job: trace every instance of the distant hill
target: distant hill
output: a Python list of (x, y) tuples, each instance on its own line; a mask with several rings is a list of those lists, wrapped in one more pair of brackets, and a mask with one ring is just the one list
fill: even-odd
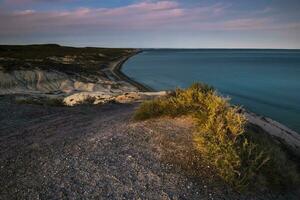
[(61, 46), (56, 44), (43, 44), (41, 45), (0, 45), (0, 93), (22, 93), (26, 91), (33, 92), (52, 93), (58, 91), (62, 91), (67, 92), (79, 90), (87, 91), (102, 90), (104, 86), (109, 90), (112, 75), (109, 67), (132, 55), (136, 50), (132, 49), (103, 48), (87, 47), (81, 48)]

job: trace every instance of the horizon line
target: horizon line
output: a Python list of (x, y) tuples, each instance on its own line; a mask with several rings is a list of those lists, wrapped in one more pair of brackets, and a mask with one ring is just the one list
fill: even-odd
[(47, 45), (55, 45), (63, 47), (83, 48), (102, 48), (121, 49), (133, 49), (152, 50), (179, 50), (177, 49), (186, 50), (199, 50), (203, 49), (220, 50), (265, 50), (300, 50), (300, 48), (271, 48), (265, 47), (267, 48), (257, 47), (229, 47), (231, 48), (223, 47), (201, 47), (197, 48), (193, 47), (194, 48), (184, 47), (119, 47), (99, 46), (90, 46), (78, 45), (74, 45), (74, 46), (66, 44), (66, 45), (55, 43), (38, 43), (18, 44), (1, 44), (0, 42), (0, 46), (22, 46)]

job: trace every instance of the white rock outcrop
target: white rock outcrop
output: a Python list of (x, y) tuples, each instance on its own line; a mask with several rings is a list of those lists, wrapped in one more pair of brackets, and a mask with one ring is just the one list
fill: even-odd
[(129, 103), (138, 102), (149, 99), (151, 99), (163, 96), (167, 94), (167, 92), (163, 91), (159, 92), (132, 92), (122, 93), (116, 94), (118, 93), (100, 92), (81, 92), (75, 93), (66, 97), (65, 97), (63, 101), (65, 105), (69, 106), (73, 106), (83, 104), (101, 104), (109, 102), (125, 103)]

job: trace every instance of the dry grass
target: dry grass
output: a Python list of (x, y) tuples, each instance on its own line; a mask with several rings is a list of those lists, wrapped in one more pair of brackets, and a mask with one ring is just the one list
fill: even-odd
[[(299, 175), (292, 162), (289, 162), (284, 153), (270, 138), (264, 138), (263, 143), (254, 138), (255, 132), (245, 131), (246, 119), (239, 111), (240, 109), (229, 104), (228, 99), (221, 97), (215, 92), (213, 88), (203, 84), (196, 83), (186, 90), (177, 89), (174, 93), (167, 97), (144, 102), (140, 106), (137, 110), (134, 117), (137, 120), (144, 120), (150, 118), (164, 116), (170, 116), (174, 117), (178, 116), (187, 115), (193, 116), (196, 123), (196, 130), (194, 136), (194, 148), (199, 154), (205, 163), (213, 167), (221, 178), (237, 190), (242, 191), (254, 184), (259, 184), (262, 186), (280, 186), (281, 188), (290, 187), (297, 184)], [(281, 164), (282, 163), (288, 163), (288, 166)]]

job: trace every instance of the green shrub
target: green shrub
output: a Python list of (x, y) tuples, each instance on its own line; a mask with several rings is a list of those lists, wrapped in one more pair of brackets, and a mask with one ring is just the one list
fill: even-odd
[(135, 113), (135, 114), (134, 118), (138, 120), (143, 120), (148, 119), (153, 117), (157, 117), (162, 115), (165, 114), (165, 109), (167, 108), (164, 108), (163, 101), (159, 99), (155, 99), (157, 100), (149, 100), (142, 103), (139, 108)]
[(298, 159), (292, 155), (287, 153), (285, 149), (276, 141), (272, 139), (272, 137), (260, 128), (253, 125), (248, 125), (246, 131), (243, 136), (248, 140), (256, 144), (257, 148), (263, 149), (266, 153), (267, 152), (270, 159), (263, 168), (261, 168), (260, 172), (264, 177), (265, 180), (261, 180), (261, 183), (277, 190), (281, 190), (292, 189), (296, 186), (296, 187), (300, 185), (300, 176), (298, 171), (297, 166), (291, 159)]
[(173, 116), (173, 117), (182, 115), (191, 114), (202, 106), (201, 103), (202, 100), (206, 94), (215, 92), (213, 88), (205, 84), (196, 83), (186, 90), (178, 89), (173, 93), (166, 97), (163, 97), (159, 99), (156, 99), (143, 102), (140, 106), (136, 111), (134, 117), (137, 120), (143, 120), (155, 117), (163, 116), (164, 115)]
[[(196, 122), (196, 132), (194, 135), (194, 143), (196, 148), (206, 163), (214, 168), (221, 178), (235, 188), (240, 191), (248, 187), (250, 184), (262, 179), (261, 183), (268, 185), (275, 180), (280, 184), (283, 184), (282, 177), (289, 181), (293, 178), (290, 176), (282, 175), (287, 167), (279, 165), (277, 160), (277, 156), (281, 156), (285, 153), (278, 154), (274, 153), (276, 145), (268, 146), (260, 143), (249, 136), (250, 134), (245, 134), (246, 117), (239, 112), (240, 109), (229, 104), (228, 100), (220, 96), (210, 87), (204, 84), (196, 83), (185, 90), (178, 89), (172, 94), (166, 97), (142, 103), (135, 113), (135, 119), (142, 120), (154, 117), (165, 116), (174, 116), (189, 115), (193, 116)], [(283, 170), (274, 170), (278, 169), (277, 165), (283, 167)], [(298, 174), (293, 169), (292, 174)], [(275, 173), (268, 173), (271, 171)]]
[(213, 166), (216, 170), (221, 178), (239, 190), (243, 190), (251, 181), (256, 175), (261, 167), (263, 167), (269, 160), (269, 158), (264, 151), (260, 149), (253, 143), (240, 137), (243, 133), (246, 120), (244, 116), (238, 112), (238, 107), (231, 107), (227, 100), (213, 93), (207, 93), (202, 100), (202, 107), (198, 109), (194, 115), (197, 122), (197, 132), (194, 137), (195, 145), (207, 163)]

